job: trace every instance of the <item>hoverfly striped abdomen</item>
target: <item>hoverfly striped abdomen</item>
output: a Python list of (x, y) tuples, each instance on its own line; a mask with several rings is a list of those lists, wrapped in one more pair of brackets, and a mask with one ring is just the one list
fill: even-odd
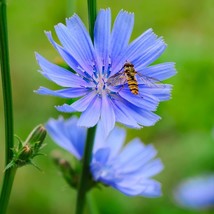
[(137, 72), (135, 71), (134, 66), (132, 63), (128, 62), (126, 63), (125, 63), (123, 67), (124, 69), (124, 71), (126, 78), (128, 86), (132, 94), (138, 95), (139, 94), (138, 85), (136, 77)]

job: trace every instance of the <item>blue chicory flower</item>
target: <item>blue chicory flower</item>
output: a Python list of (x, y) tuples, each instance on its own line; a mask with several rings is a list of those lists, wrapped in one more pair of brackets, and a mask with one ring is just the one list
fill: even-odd
[[(162, 170), (163, 166), (160, 159), (154, 159), (157, 153), (156, 149), (151, 145), (144, 145), (138, 138), (134, 139), (122, 148), (126, 134), (124, 129), (115, 127), (107, 138), (104, 140), (103, 134), (103, 130), (99, 123), (97, 128), (94, 145), (91, 163), (90, 166), (91, 172), (95, 181), (104, 183), (104, 184), (112, 187), (129, 196), (136, 196), (136, 195), (148, 197), (157, 197), (161, 195), (161, 184), (158, 182), (151, 178)], [(57, 144), (69, 152), (78, 159), (81, 160), (83, 156), (83, 152), (86, 138), (87, 129), (83, 127), (77, 126), (78, 119), (75, 116), (65, 121), (61, 116), (58, 120), (50, 119), (46, 125), (47, 132), (55, 142)]]
[(195, 177), (190, 178), (186, 180), (185, 180), (178, 185), (174, 192), (174, 197), (177, 203), (182, 206), (191, 209), (199, 210), (204, 209), (208, 209), (212, 207), (214, 208), (214, 174), (209, 174), (205, 175), (202, 175)]
[[(63, 59), (74, 72), (68, 70), (50, 62), (37, 53), (36, 57), (41, 69), (41, 74), (48, 79), (54, 82), (64, 88), (59, 90), (52, 90), (42, 87), (35, 91), (39, 94), (56, 96), (66, 98), (81, 98), (70, 105), (66, 104), (60, 106), (56, 106), (56, 109), (62, 112), (82, 112), (78, 125), (87, 127), (91, 127), (97, 124), (100, 119), (107, 134), (114, 128), (115, 122), (119, 122), (133, 128), (137, 128), (154, 125), (161, 117), (153, 113), (156, 109), (160, 101), (168, 100), (170, 97), (171, 85), (159, 83), (164, 80), (172, 76), (176, 73), (173, 63), (169, 62), (155, 65), (150, 65), (164, 52), (166, 45), (162, 38), (158, 38), (151, 29), (148, 30), (130, 43), (129, 42), (134, 23), (134, 14), (121, 10), (118, 15), (111, 30), (111, 9), (101, 9), (96, 20), (94, 30), (94, 43), (90, 38), (89, 34), (81, 20), (76, 14), (66, 20), (66, 25), (60, 23), (55, 26), (55, 30), (61, 44), (60, 46), (53, 40), (51, 32), (46, 32), (47, 37), (51, 43), (59, 53)], [(124, 71), (124, 67), (125, 63), (133, 64), (135, 72), (134, 74), (134, 87), (138, 86), (138, 94), (132, 93), (130, 88), (133, 82), (129, 82), (129, 88), (127, 82), (128, 75)]]

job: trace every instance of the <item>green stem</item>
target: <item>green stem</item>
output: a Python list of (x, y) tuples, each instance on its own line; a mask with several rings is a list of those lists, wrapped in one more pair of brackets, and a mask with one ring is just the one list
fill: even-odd
[[(83, 166), (80, 179), (78, 192), (77, 195), (76, 210), (76, 214), (82, 214), (84, 209), (85, 199), (86, 201), (86, 195), (88, 188), (88, 184), (91, 176), (90, 171), (90, 164), (93, 147), (94, 142), (94, 138), (96, 130), (96, 125), (95, 127), (89, 128), (88, 131), (86, 143), (84, 151), (83, 162)], [(96, 0), (87, 0), (88, 6), (88, 12), (89, 26), (89, 30), (92, 41), (93, 41), (93, 37), (94, 27), (95, 22), (97, 13), (96, 12)]]
[[(2, 85), (3, 97), (4, 107), (5, 129), (5, 166), (12, 160), (13, 154), (12, 150), (11, 150), (14, 146), (13, 139), (14, 135), (13, 130), (13, 119), (12, 98), (11, 83), (10, 78), (9, 55), (8, 45), (7, 26), (6, 2), (6, 1), (7, 0), (0, 0), (0, 57), (1, 67)], [(6, 212), (7, 206), (9, 199), (15, 173), (16, 169), (12, 168), (5, 171), (2, 188), (0, 199), (0, 206), (1, 214), (3, 214)]]
[(91, 127), (93, 128), (89, 128), (88, 131), (86, 143), (84, 151), (83, 162), (83, 166), (79, 184), (79, 187), (77, 195), (76, 210), (76, 214), (82, 214), (83, 212), (86, 197), (86, 193), (88, 189), (88, 185), (90, 177), (91, 177), (90, 170), (90, 164), (93, 147), (95, 133), (96, 131), (96, 127)]
[(89, 28), (89, 32), (92, 40), (93, 42), (94, 36), (94, 26), (97, 14), (96, 4), (96, 0), (87, 0), (88, 4), (88, 12)]
[(1, 214), (6, 214), (7, 209), (9, 201), (10, 195), (12, 188), (13, 183), (16, 172), (17, 167), (12, 167), (8, 169), (5, 172), (4, 176), (4, 180), (1, 192), (0, 204), (0, 208)]

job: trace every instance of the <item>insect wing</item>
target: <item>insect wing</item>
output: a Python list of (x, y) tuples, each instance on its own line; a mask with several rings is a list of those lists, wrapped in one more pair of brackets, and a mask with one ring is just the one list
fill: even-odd
[(122, 85), (126, 83), (126, 78), (124, 72), (119, 72), (121, 73), (118, 73), (112, 76), (108, 79), (108, 85), (114, 86), (121, 85)]
[(161, 81), (155, 78), (144, 75), (138, 72), (137, 71), (137, 76), (139, 76), (138, 83), (140, 84), (144, 84), (148, 86), (149, 87), (163, 87), (163, 84), (160, 82)]

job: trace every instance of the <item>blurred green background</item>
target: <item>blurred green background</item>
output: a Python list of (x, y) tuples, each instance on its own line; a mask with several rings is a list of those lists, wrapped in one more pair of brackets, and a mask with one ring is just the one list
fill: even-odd
[[(176, 62), (177, 75), (166, 82), (174, 85), (171, 100), (160, 104), (157, 113), (163, 118), (154, 127), (144, 128), (140, 130), (128, 130), (128, 141), (137, 135), (146, 143), (153, 143), (159, 152), (158, 156), (164, 161), (165, 169), (157, 178), (163, 185), (163, 197), (156, 199), (151, 199), (140, 197), (129, 198), (110, 188), (97, 189), (92, 192), (100, 213), (105, 214), (148, 214), (152, 213), (159, 214), (174, 214), (213, 213), (214, 211), (198, 211), (186, 210), (177, 206), (174, 202), (172, 195), (173, 189), (182, 179), (203, 173), (214, 171), (214, 118), (213, 114), (214, 106), (213, 94), (214, 90), (214, 60), (213, 56), (214, 50), (214, 0), (158, 0), (97, 0), (98, 8), (111, 7), (113, 20), (121, 8), (135, 13), (135, 23), (132, 40), (151, 27), (157, 35), (162, 36), (169, 47), (157, 62), (172, 61)], [(75, 2), (75, 7), (72, 6), (72, 1), (42, 0), (31, 1), (27, 0), (8, 0), (8, 19), (11, 73), (12, 78), (15, 125), (15, 133), (24, 139), (33, 127), (40, 123), (44, 123), (51, 117), (57, 118), (59, 114), (53, 106), (64, 102), (62, 99), (37, 95), (32, 92), (40, 86), (56, 87), (37, 72), (39, 68), (36, 62), (34, 52), (36, 51), (53, 61), (59, 56), (44, 35), (44, 30), (54, 30), (53, 26), (60, 22), (64, 22), (65, 18), (76, 12), (87, 25), (87, 0), (79, 0)], [(25, 213), (38, 214), (62, 214), (74, 213), (76, 191), (69, 188), (52, 162), (50, 153), (54, 150), (60, 150), (48, 137), (46, 141), (47, 145), (43, 151), (48, 155), (35, 159), (36, 163), (43, 171), (41, 172), (30, 166), (19, 169), (15, 180), (8, 211), (9, 214)], [(2, 98), (2, 92), (0, 88), (0, 173), (0, 182), (2, 182), (4, 163), (4, 126)], [(69, 154), (61, 150), (68, 158)]]

